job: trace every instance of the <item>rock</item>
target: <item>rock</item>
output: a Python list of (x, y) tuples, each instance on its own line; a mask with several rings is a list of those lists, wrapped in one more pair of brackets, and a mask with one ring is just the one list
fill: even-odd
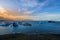
[(22, 22), (18, 22), (18, 24), (22, 25)]
[(9, 26), (11, 24), (9, 23), (4, 22), (4, 23), (0, 25), (1, 26)]
[(32, 25), (28, 23), (25, 23), (22, 25), (27, 26), (32, 26)]
[(55, 21), (48, 21), (48, 23), (55, 23)]
[(13, 25), (13, 27), (18, 27), (18, 24), (14, 22)]

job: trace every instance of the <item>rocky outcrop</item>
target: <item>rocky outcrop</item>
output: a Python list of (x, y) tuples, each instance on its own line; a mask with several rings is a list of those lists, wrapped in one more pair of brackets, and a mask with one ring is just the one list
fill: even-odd
[(5, 23), (5, 21), (2, 25), (1, 23), (0, 26), (9, 26), (11, 24), (9, 23)]
[(12, 25), (14, 27), (18, 27), (18, 24), (14, 22)]
[(57, 23), (54, 21), (48, 21), (48, 23)]
[(19, 25), (22, 25), (22, 22), (18, 22)]
[(27, 26), (33, 26), (29, 23), (25, 23), (22, 25)]

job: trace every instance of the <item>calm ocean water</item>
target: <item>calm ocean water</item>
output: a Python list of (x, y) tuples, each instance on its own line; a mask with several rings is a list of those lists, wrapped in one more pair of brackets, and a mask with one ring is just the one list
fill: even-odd
[[(39, 34), (37, 33), (42, 34), (40, 33), (45, 34), (60, 34), (60, 22), (51, 23), (45, 22), (36, 21), (38, 22), (33, 21), (35, 22), (31, 21), (33, 22), (27, 22), (32, 25), (33, 26), (25, 26), (19, 23), (20, 22), (14, 22), (17, 23), (18, 26), (16, 27), (12, 26), (12, 24), (11, 24), (8, 26), (0, 26), (0, 35), (8, 34), (21, 33), (32, 33)], [(26, 22), (22, 22), (25, 23), (26, 23)]]

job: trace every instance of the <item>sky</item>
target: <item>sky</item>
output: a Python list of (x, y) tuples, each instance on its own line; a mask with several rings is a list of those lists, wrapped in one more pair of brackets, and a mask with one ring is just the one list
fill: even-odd
[(33, 20), (49, 20), (60, 21), (60, 0), (0, 0), (0, 8), (4, 8), (4, 10), (8, 9), (9, 10), (13, 12), (14, 13), (8, 13), (11, 14), (16, 15), (13, 17), (17, 16), (21, 18), (20, 16), (23, 16), (23, 20), (25, 18)]

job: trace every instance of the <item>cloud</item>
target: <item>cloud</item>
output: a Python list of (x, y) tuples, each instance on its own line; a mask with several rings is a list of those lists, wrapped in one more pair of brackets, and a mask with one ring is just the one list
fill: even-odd
[(42, 8), (48, 4), (50, 0), (46, 0), (43, 2), (36, 5), (40, 5), (38, 6), (34, 9), (34, 11), (38, 11), (42, 10)]
[[(44, 0), (42, 3), (41, 0), (19, 0), (18, 2), (17, 0), (14, 0), (17, 4), (16, 5), (19, 8), (16, 8), (16, 10), (13, 10), (12, 9), (10, 10), (11, 12), (7, 12), (7, 13), (1, 15), (1, 13), (4, 13), (6, 11), (5, 9), (2, 11), (3, 8), (2, 7), (0, 11), (1, 11), (0, 15), (5, 18), (10, 18), (10, 19), (14, 19), (15, 20), (17, 19), (17, 20), (25, 20), (28, 19), (28, 20), (60, 20), (60, 14), (57, 13), (58, 14), (48, 13), (48, 12), (44, 12), (45, 10), (50, 10), (51, 11), (52, 9), (56, 9), (57, 8), (57, 4), (54, 3), (52, 0)], [(53, 6), (50, 6), (51, 4), (51, 2), (54, 3)], [(40, 11), (42, 11), (43, 13), (40, 13)], [(45, 10), (43, 8), (45, 8)], [(13, 13), (14, 15), (12, 15)], [(44, 11), (41, 10), (44, 10)], [(37, 13), (37, 12), (39, 12)], [(47, 7), (48, 6), (48, 7)], [(45, 7), (46, 7), (46, 8)], [(7, 14), (8, 13), (8, 14)], [(34, 16), (35, 15), (35, 16)]]
[[(15, 20), (41, 20), (39, 21), (44, 20), (51, 20), (56, 21), (60, 21), (60, 14), (55, 14), (46, 12), (40, 13), (34, 16), (28, 15), (18, 15), (20, 16), (16, 15), (15, 15), (10, 14), (14, 12), (15, 11), (11, 12), (10, 11), (5, 9), (6, 8), (0, 7), (0, 17), (2, 17), (6, 19)], [(26, 12), (25, 10), (25, 14), (28, 14)]]
[(0, 17), (8, 20), (8, 19), (11, 20), (35, 20), (36, 17), (35, 16), (23, 15), (18, 15), (20, 16), (16, 15), (11, 14), (15, 11), (12, 12), (8, 10), (4, 9), (6, 8), (0, 7)]
[(20, 5), (26, 7), (32, 7), (37, 6), (38, 2), (37, 4), (37, 0), (20, 0)]
[[(38, 2), (38, 0), (20, 0), (19, 4), (21, 9), (19, 9), (20, 12), (25, 15), (29, 15), (33, 13), (36, 14), (33, 12), (37, 12), (42, 10), (44, 6), (48, 6), (49, 4), (49, 2), (50, 4), (52, 0), (46, 0), (42, 2)], [(29, 16), (30, 19), (37, 20), (60, 20), (59, 18), (60, 18), (60, 16), (59, 16), (60, 14), (55, 14), (46, 12), (42, 13), (35, 13), (38, 15), (33, 16)], [(48, 7), (48, 9), (53, 9), (51, 8), (55, 9), (56, 7), (57, 6), (53, 7)], [(32, 8), (32, 10), (29, 10), (29, 8)]]
[[(29, 14), (30, 14), (29, 12), (31, 12), (31, 14), (35, 12), (40, 11), (38, 10), (42, 10), (43, 7), (48, 4), (49, 0), (43, 0), (43, 2), (40, 1), (42, 0), (19, 0), (19, 3), (17, 0), (16, 3), (19, 4), (20, 8), (20, 10), (23, 10), (23, 12), (26, 11), (28, 11), (28, 15)], [(18, 8), (18, 10), (19, 10), (19, 9)]]
[(23, 15), (28, 15), (32, 14), (32, 11), (24, 10), (18, 9), (18, 12)]
[(48, 5), (45, 5), (44, 11), (47, 11), (45, 10), (52, 12), (52, 10), (55, 11), (55, 10), (60, 8), (60, 1), (58, 0), (50, 0), (48, 3)]
[(36, 16), (39, 16), (39, 20), (47, 20), (56, 21), (60, 21), (60, 14), (56, 14), (46, 12), (42, 13), (41, 13)]

